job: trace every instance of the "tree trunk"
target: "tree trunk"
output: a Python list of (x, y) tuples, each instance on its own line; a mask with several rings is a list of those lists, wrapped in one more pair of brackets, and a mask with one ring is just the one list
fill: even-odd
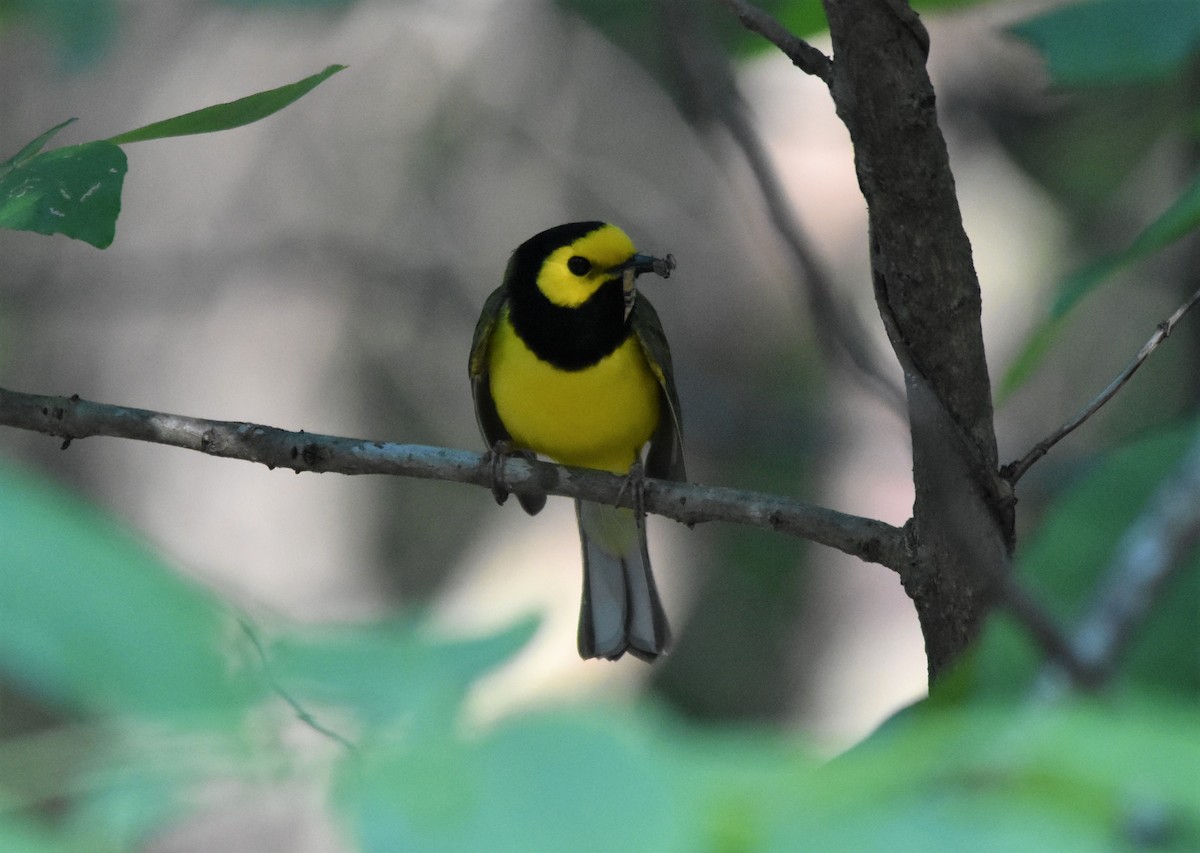
[(984, 618), (995, 602), (995, 581), (1006, 571), (1013, 544), (1012, 502), (997, 475), (998, 464), (990, 386), (980, 325), (981, 299), (969, 241), (963, 227), (944, 139), (937, 122), (934, 92), (925, 67), (929, 39), (917, 15), (901, 0), (825, 0), (834, 49), (831, 94), (853, 142), (858, 180), (869, 209), (870, 258), (877, 305), (905, 374), (913, 449), (915, 504), (910, 528), (910, 562), (901, 579), (917, 610), (925, 640), (931, 682), (949, 666), (979, 632)]

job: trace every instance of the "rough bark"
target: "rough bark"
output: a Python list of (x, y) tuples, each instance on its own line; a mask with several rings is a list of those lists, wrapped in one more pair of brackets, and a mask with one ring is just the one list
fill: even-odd
[(997, 573), (1006, 572), (1012, 544), (1012, 504), (998, 477), (992, 403), (980, 323), (981, 299), (969, 241), (963, 227), (945, 143), (937, 120), (934, 91), (925, 67), (929, 39), (918, 17), (901, 0), (825, 0), (834, 49), (830, 91), (853, 142), (857, 175), (869, 212), (871, 265), (876, 299), (893, 347), (905, 371), (913, 449), (915, 504), (910, 526), (910, 563), (900, 575), (917, 609), (925, 639), (931, 680), (953, 662), (978, 632), (995, 599)]

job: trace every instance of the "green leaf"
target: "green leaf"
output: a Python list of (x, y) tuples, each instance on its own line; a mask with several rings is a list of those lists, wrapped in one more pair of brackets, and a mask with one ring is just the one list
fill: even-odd
[(33, 140), (0, 167), (0, 227), (49, 234), (60, 233), (104, 249), (112, 243), (121, 202), (120, 197), (128, 161), (118, 145), (159, 138), (219, 131), (237, 127), (262, 119), (294, 102), (345, 66), (331, 65), (320, 73), (282, 87), (159, 122), (100, 141), (37, 153), (55, 133), (75, 119), (70, 119)]
[(538, 620), (527, 619), (497, 634), (476, 639), (447, 641), (433, 638), (427, 628), (414, 620), (398, 620), (366, 625), (327, 627), (297, 632), (270, 642), (267, 649), (271, 670), (282, 689), (306, 703), (340, 706), (354, 712), (364, 721), (377, 726), (402, 718), (408, 725), (453, 725), (465, 694), (480, 676), (510, 659), (533, 636)]
[[(1053, 504), (1042, 523), (1018, 553), (1017, 570), (1020, 582), (1067, 628), (1082, 612), (1114, 553), (1120, 539), (1164, 477), (1170, 475), (1195, 437), (1198, 424), (1191, 423), (1154, 434), (1112, 453)], [(1200, 695), (1200, 660), (1194, 651), (1200, 647), (1200, 624), (1194, 616), (1200, 611), (1200, 560), (1197, 555), (1161, 598), (1147, 623), (1142, 626), (1121, 671), (1121, 679), (1157, 689)], [(1012, 695), (1021, 691), (1042, 665), (1042, 656), (1024, 631), (1006, 618), (992, 619), (975, 660), (977, 687), (987, 695)]]
[(1101, 259), (1068, 278), (1061, 286), (1052, 312), (1055, 317), (1062, 317), (1084, 297), (1115, 272), (1158, 251), (1195, 230), (1200, 224), (1200, 171), (1190, 184), (1169, 208), (1136, 237), (1125, 250)]
[(143, 545), (97, 511), (40, 480), (7, 465), (0, 465), (0, 648), (0, 671), (34, 697), (83, 712), (147, 715), (178, 722), (226, 719), (241, 712), (259, 690), (256, 682), (235, 666), (237, 631), (227, 613), (210, 595), (177, 575)]
[(69, 71), (81, 71), (103, 57), (118, 28), (120, 13), (114, 0), (8, 0), (0, 3), (0, 28), (11, 22), (41, 30), (44, 40), (51, 42), (57, 53), (60, 66)]
[[(49, 234), (60, 233), (103, 249), (111, 244), (114, 237), (116, 220), (120, 210), (120, 195), (127, 166), (125, 154), (119, 147), (103, 140), (53, 150), (35, 155), (18, 163), (0, 178), (0, 227)], [(28, 145), (25, 151), (48, 138), (48, 133)]]
[(646, 851), (705, 849), (680, 844), (687, 821), (701, 818), (680, 795), (686, 790), (672, 784), (674, 755), (662, 748), (645, 726), (615, 710), (603, 715), (564, 712), (528, 716), (502, 724), (481, 738), (410, 736), (374, 749), (369, 758), (349, 764), (335, 788), (336, 800), (363, 851), (430, 850), (549, 851), (553, 850)]
[(207, 133), (236, 128), (263, 119), (291, 104), (334, 74), (347, 66), (331, 65), (321, 72), (291, 84), (245, 97), (231, 102), (219, 104), (161, 121), (111, 137), (106, 141), (119, 145), (162, 138)]
[[(619, 727), (597, 715), (563, 714), (521, 719), (500, 727), (479, 746), (480, 780), (490, 795), (479, 805), (477, 831), (480, 844), (463, 849), (484, 849), (490, 835), (515, 850), (528, 830), (533, 849), (579, 849), (579, 840), (591, 839), (599, 850), (666, 850), (670, 839), (678, 835), (683, 812), (671, 807), (679, 792), (673, 797), (667, 768), (659, 759), (648, 732), (629, 726)], [(648, 814), (639, 804), (655, 802), (664, 813)]]
[(365, 741), (360, 753), (343, 760), (335, 782), (335, 804), (362, 850), (694, 850), (727, 851), (787, 850), (922, 851), (1108, 851), (1156, 837), (1162, 849), (1185, 850), (1200, 837), (1200, 804), (1194, 790), (1200, 753), (1200, 722), (1193, 711), (1167, 702), (1124, 701), (1099, 704), (976, 707), (911, 714), (850, 752), (821, 767), (788, 739), (766, 732), (698, 729), (649, 709), (598, 708), (523, 716), (465, 736), (448, 727), (432, 736), (405, 728)]
[(1172, 80), (1152, 83), (1076, 90), (1069, 99), (1058, 99), (1052, 110), (1035, 115), (1011, 115), (994, 117), (997, 139), (1018, 166), (1028, 174), (1060, 204), (1070, 218), (1085, 222), (1123, 186), (1146, 156), (1165, 135), (1186, 131), (1187, 116), (1194, 110), (1190, 91)]
[(1098, 260), (1071, 275), (1059, 285), (1057, 295), (1049, 319), (1035, 330), (1000, 383), (999, 397), (1002, 399), (1022, 384), (1032, 373), (1052, 343), (1062, 325), (1063, 318), (1089, 294), (1118, 271), (1159, 251), (1200, 227), (1200, 172), (1167, 210), (1138, 235), (1126, 249)]
[(13, 168), (28, 160), (40, 151), (49, 140), (61, 130), (78, 119), (69, 118), (37, 137), (22, 148), (19, 152), (0, 164), (0, 178)]
[(0, 815), (0, 848), (7, 853), (80, 853), (81, 848), (69, 845), (36, 827), (7, 815)]
[(1193, 0), (1096, 0), (1057, 8), (1011, 27), (1012, 33), (1034, 45), (1046, 58), (1048, 70), (1056, 84), (1067, 86), (1109, 85), (1156, 80), (1183, 73), (1200, 50), (1200, 4)]
[(1200, 800), (1195, 794), (1200, 728), (1196, 714), (1169, 702), (1126, 701), (1050, 706), (1008, 704), (915, 714), (831, 763), (818, 777), (821, 784), (805, 794), (805, 810), (813, 822), (812, 849), (867, 850), (1018, 850), (1097, 851), (1124, 849), (1133, 841), (1140, 809), (1162, 821), (1160, 849), (1184, 850), (1200, 836)]

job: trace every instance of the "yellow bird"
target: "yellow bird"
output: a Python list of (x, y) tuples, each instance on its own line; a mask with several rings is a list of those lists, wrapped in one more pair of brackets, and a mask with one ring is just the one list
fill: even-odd
[[(543, 455), (563, 464), (629, 474), (649, 442), (644, 469), (650, 477), (685, 481), (680, 410), (667, 342), (654, 307), (635, 289), (635, 276), (649, 271), (668, 277), (675, 261), (637, 254), (630, 238), (619, 228), (601, 221), (563, 224), (535, 235), (514, 250), (501, 285), (487, 299), (475, 330), (469, 365), (477, 422), (492, 451)], [(578, 646), (581, 657), (618, 659), (626, 652), (649, 662), (665, 651), (670, 640), (668, 624), (655, 585), (648, 556), (643, 518), (632, 510), (576, 501), (584, 571)], [(517, 495), (524, 509), (533, 515), (545, 505), (545, 496)]]

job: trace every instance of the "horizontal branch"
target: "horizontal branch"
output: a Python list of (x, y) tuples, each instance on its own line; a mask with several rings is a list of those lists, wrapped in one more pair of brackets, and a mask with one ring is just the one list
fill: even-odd
[[(64, 448), (75, 440), (100, 435), (144, 441), (301, 472), (392, 475), (463, 483), (491, 488), (494, 468), (487, 454), (436, 447), (364, 440), (291, 431), (243, 422), (216, 421), (92, 402), (77, 397), (43, 396), (0, 389), (0, 424), (64, 438)], [(842, 513), (776, 495), (646, 478), (643, 505), (646, 511), (689, 524), (723, 520), (801, 537), (901, 572), (906, 564), (905, 531), (883, 522)], [(512, 457), (502, 467), (505, 485), (511, 492), (552, 494), (631, 508), (634, 498), (623, 476)]]

